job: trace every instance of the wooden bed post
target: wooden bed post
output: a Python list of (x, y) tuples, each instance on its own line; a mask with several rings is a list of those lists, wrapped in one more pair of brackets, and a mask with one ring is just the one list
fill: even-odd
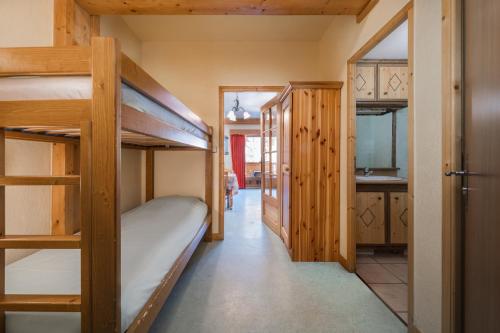
[(146, 185), (145, 183), (146, 189), (146, 201), (149, 201), (154, 199), (154, 181), (155, 159), (155, 150), (153, 149), (147, 149), (146, 152)]
[(204, 240), (209, 242), (212, 241), (212, 235), (213, 225), (212, 221), (213, 195), (213, 138), (213, 127), (209, 127), (209, 147), (206, 151), (205, 164), (205, 201), (207, 205), (208, 209), (207, 214), (209, 217), (209, 225), (206, 232)]
[[(71, 235), (80, 229), (79, 188), (74, 186), (55, 186), (52, 188), (51, 235)], [(52, 143), (52, 175), (57, 176), (74, 175), (78, 175), (80, 168), (79, 145), (70, 143)]]
[(91, 248), (92, 263), (91, 272), (91, 292), (92, 298), (91, 329), (92, 333), (100, 333), (121, 332), (120, 289), (121, 276), (120, 271), (120, 174), (121, 148), (121, 132), (120, 128), (121, 108), (120, 47), (117, 40), (110, 38), (97, 37), (92, 39), (92, 73), (93, 89), (91, 119), (91, 147), (91, 180), (92, 191), (91, 202), (92, 209), (91, 220), (91, 227), (92, 231)]
[[(0, 236), (5, 236), (5, 187), (0, 185)], [(0, 130), (0, 176), (5, 176), (5, 131), (2, 127)], [(5, 293), (5, 249), (0, 249), (0, 296), (4, 297)], [(0, 315), (0, 333), (6, 333), (5, 318), (5, 312), (1, 310)]]

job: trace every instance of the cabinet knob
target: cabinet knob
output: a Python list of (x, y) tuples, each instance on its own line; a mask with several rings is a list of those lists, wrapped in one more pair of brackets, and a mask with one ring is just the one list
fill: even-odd
[(378, 200), (382, 200), (382, 198), (380, 197), (378, 197)]
[(384, 95), (388, 95), (388, 92), (384, 92)]
[(372, 95), (372, 92), (368, 92), (368, 95)]

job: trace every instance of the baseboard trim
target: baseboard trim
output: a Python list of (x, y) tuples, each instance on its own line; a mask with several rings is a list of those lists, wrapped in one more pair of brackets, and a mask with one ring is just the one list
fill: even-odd
[(341, 255), (339, 255), (339, 262), (346, 270), (350, 272), (349, 266), (347, 260)]
[(422, 333), (415, 325), (411, 324), (409, 324), (408, 327), (408, 332), (411, 333)]
[(220, 241), (224, 240), (224, 234), (220, 233), (213, 233), (212, 236), (212, 240), (216, 241)]

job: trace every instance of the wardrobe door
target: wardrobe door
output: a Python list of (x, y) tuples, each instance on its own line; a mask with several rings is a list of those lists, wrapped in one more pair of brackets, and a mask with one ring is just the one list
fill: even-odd
[(291, 243), (290, 233), (291, 219), (290, 211), (291, 197), (291, 140), (292, 130), (291, 123), (292, 119), (291, 114), (291, 99), (289, 95), (282, 104), (282, 143), (281, 174), (281, 207), (282, 211), (281, 226), (281, 236), (288, 250), (291, 249), (292, 244)]

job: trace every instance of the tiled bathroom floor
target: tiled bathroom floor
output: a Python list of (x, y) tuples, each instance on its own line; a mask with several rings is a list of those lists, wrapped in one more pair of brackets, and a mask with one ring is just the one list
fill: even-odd
[(400, 254), (362, 254), (358, 253), (357, 258), (357, 274), (373, 291), (382, 301), (407, 324), (407, 316), (408, 306), (407, 297), (408, 291), (407, 287), (408, 273), (407, 256)]

